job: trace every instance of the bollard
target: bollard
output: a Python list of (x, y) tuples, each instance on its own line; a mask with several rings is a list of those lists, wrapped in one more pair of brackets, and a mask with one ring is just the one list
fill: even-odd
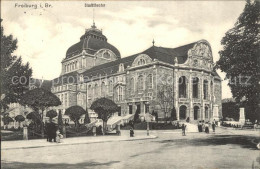
[(27, 127), (23, 127), (23, 138), (24, 140), (28, 140), (28, 128)]
[(96, 136), (96, 126), (93, 126), (92, 130), (93, 134), (93, 136)]
[(66, 138), (66, 126), (63, 126), (63, 138)]

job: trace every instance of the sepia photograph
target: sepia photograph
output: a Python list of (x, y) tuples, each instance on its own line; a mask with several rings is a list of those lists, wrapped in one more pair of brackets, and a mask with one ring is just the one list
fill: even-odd
[(159, 169), (260, 169), (260, 13), (260, 1), (254, 0), (220, 1), (216, 0), (155, 1), (97, 1), (85, 0), (75, 1), (69, 0), (45, 1), (2, 0), (1, 5), (1, 51), (0, 84), (1, 150), (1, 169)]

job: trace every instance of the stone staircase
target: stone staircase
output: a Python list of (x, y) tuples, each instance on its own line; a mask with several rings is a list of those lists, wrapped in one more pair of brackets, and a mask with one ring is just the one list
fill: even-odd
[(129, 114), (125, 116), (112, 116), (112, 117), (108, 119), (107, 126), (108, 131), (111, 131), (116, 128), (117, 125), (123, 124), (127, 123), (134, 118), (134, 114)]
[(185, 122), (184, 124), (186, 125), (186, 131), (189, 132), (198, 132), (198, 128), (197, 124), (189, 123)]

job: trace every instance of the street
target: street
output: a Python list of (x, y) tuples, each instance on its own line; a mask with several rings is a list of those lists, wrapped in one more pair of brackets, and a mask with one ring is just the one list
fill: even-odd
[[(243, 169), (252, 168), (252, 165), (260, 167), (260, 156), (259, 152), (256, 148), (255, 142), (259, 142), (259, 131), (230, 130), (217, 128), (217, 134), (193, 133), (187, 133), (187, 136), (181, 136), (180, 130), (154, 131), (150, 133), (158, 136), (158, 138), (146, 140), (124, 141), (109, 142), (86, 144), (59, 146), (37, 148), (2, 150), (2, 168), (55, 168), (59, 169), (94, 168), (108, 168), (112, 169), (123, 168), (157, 169), (161, 168), (182, 169), (192, 168), (197, 169), (213, 169), (220, 168)], [(146, 134), (146, 131), (135, 131), (136, 134)], [(121, 131), (127, 133), (130, 131)]]

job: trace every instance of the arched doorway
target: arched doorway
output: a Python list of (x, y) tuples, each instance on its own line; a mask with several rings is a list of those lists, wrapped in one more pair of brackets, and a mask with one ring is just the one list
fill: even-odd
[(181, 120), (185, 120), (186, 119), (186, 115), (187, 107), (183, 105), (181, 106), (180, 107), (179, 113), (180, 117), (179, 115), (180, 119)]
[(194, 106), (194, 120), (198, 120), (199, 116), (199, 107), (198, 106)]
[(208, 107), (205, 107), (205, 119), (208, 119), (209, 118), (209, 114)]

